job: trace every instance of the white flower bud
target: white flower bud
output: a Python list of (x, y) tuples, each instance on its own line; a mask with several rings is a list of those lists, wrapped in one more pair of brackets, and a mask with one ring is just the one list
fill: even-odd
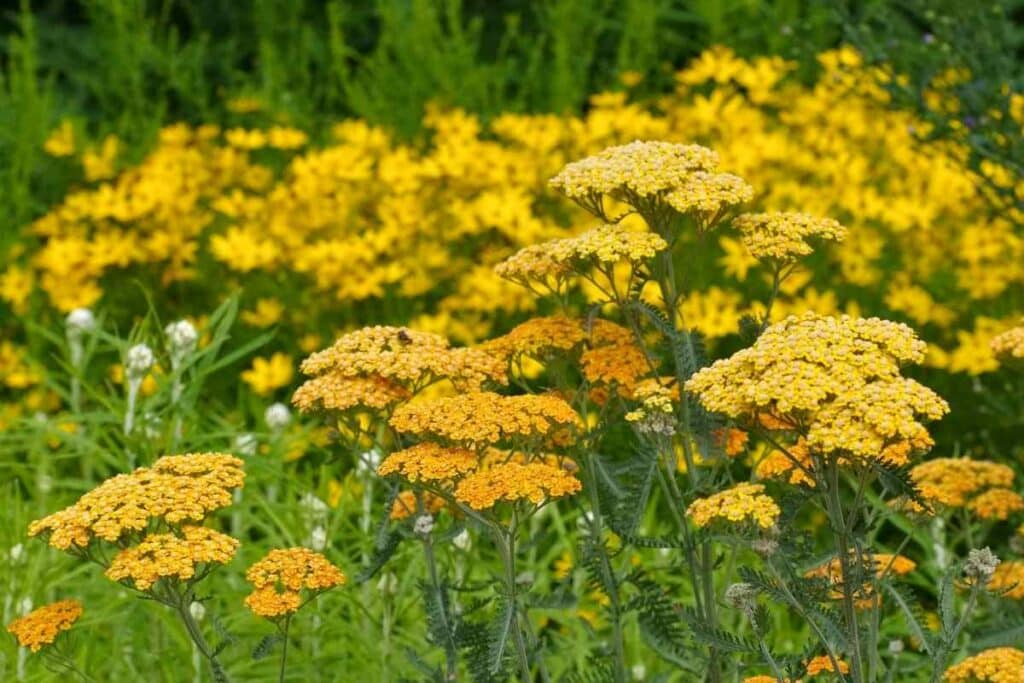
[(306, 518), (315, 523), (325, 518), (330, 509), (327, 503), (311, 492), (306, 492), (301, 497), (299, 503), (300, 509)]
[(33, 602), (30, 596), (25, 596), (19, 601), (18, 606), (18, 611), (23, 615), (27, 614), (32, 611), (33, 606)]
[(323, 551), (327, 544), (327, 530), (322, 526), (318, 526), (313, 527), (308, 540), (308, 546), (313, 550), (317, 552)]
[(388, 572), (381, 575), (376, 587), (380, 592), (391, 595), (395, 594), (398, 589), (398, 579), (395, 574)]
[(898, 655), (904, 651), (904, 644), (902, 640), (898, 639), (894, 639), (889, 642), (888, 647), (889, 652), (894, 655)]
[(278, 432), (287, 427), (291, 421), (291, 413), (288, 407), (284, 403), (277, 402), (267, 407), (264, 414), (264, 418), (267, 425), (271, 431)]
[(424, 536), (429, 536), (433, 529), (434, 525), (434, 518), (427, 513), (416, 518), (414, 525), (414, 532), (419, 535)]
[(631, 668), (631, 672), (633, 680), (639, 681), (643, 681), (646, 677), (646, 668), (644, 664), (638, 663)]
[(44, 472), (38, 475), (36, 478), (37, 489), (42, 493), (49, 493), (52, 489), (53, 482), (52, 478), (49, 474)]
[(472, 546), (472, 539), (467, 529), (463, 528), (452, 540), (454, 546), (460, 550), (465, 552), (469, 551)]
[(154, 362), (154, 355), (151, 349), (145, 344), (140, 343), (130, 348), (127, 353), (125, 363), (125, 371), (126, 375), (129, 380), (139, 380), (145, 376), (152, 366)]
[(591, 530), (594, 518), (594, 514), (590, 509), (582, 513), (577, 519), (577, 528), (582, 533), (589, 533)]
[(204, 605), (200, 602), (196, 601), (192, 601), (189, 606), (189, 613), (196, 622), (202, 621), (206, 612)]
[(378, 467), (382, 460), (382, 454), (379, 450), (374, 448), (365, 452), (357, 459), (356, 468), (357, 474), (364, 475), (374, 476)]
[(235, 451), (244, 456), (252, 456), (256, 454), (258, 446), (257, 438), (254, 434), (245, 432), (238, 434), (235, 438), (233, 443)]
[(19, 543), (10, 548), (9, 552), (9, 556), (12, 563), (16, 564), (20, 561), (24, 554), (24, 547), (22, 543)]
[(96, 323), (95, 318), (91, 310), (87, 308), (76, 308), (69, 313), (65, 319), (66, 333), (69, 339), (79, 339), (85, 334), (94, 330)]
[(169, 352), (173, 361), (178, 363), (194, 351), (198, 340), (198, 333), (194, 326), (187, 320), (179, 320), (168, 325), (164, 330), (167, 337)]
[(975, 580), (983, 586), (988, 584), (1001, 560), (987, 547), (980, 549), (971, 549), (968, 554), (968, 558), (964, 564), (964, 574), (968, 577)]

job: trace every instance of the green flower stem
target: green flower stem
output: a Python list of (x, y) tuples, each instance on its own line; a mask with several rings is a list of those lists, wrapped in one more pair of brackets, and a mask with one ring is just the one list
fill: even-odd
[(520, 621), (520, 613), (518, 595), (516, 587), (515, 551), (516, 516), (514, 512), (511, 528), (505, 529), (496, 524), (492, 525), (495, 542), (499, 549), (504, 567), (507, 595), (513, 614), (513, 638), (520, 671), (520, 676), (522, 683), (532, 683), (531, 667), (523, 633), (523, 627)]
[[(458, 678), (458, 667), (457, 650), (450, 622), (446, 597), (442, 586), (440, 582), (436, 559), (433, 547), (433, 539), (427, 534), (420, 537), (429, 576), (430, 583), (439, 607), (442, 621), (442, 625), (445, 635), (443, 645), (445, 651), (446, 667), (446, 680), (455, 682)], [(427, 514), (422, 498), (422, 493), (417, 490), (416, 495), (418, 514)]]

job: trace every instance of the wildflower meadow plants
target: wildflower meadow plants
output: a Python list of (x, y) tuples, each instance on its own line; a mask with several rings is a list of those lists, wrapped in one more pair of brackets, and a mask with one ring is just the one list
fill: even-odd
[[(758, 194), (784, 191), (746, 181), (703, 144), (637, 139), (567, 163), (548, 182), (568, 212), (572, 203), (590, 217), (575, 231), (537, 229), (492, 269), (537, 315), (466, 345), (414, 324), (370, 325), (342, 331), (329, 346), (303, 339), (302, 381), (285, 406), (275, 394), (292, 385), (294, 369), (287, 352), (249, 359), (273, 334), (233, 338), (237, 317), (255, 327), (281, 322), (284, 310), (270, 301), (241, 313), (233, 297), (205, 318), (161, 323), (152, 311), (122, 336), (101, 315), (78, 307), (68, 313), (62, 333), (39, 329), (62, 372), (40, 383), (57, 407), (4, 433), (4, 445), (23, 450), (13, 490), (27, 533), (78, 562), (62, 566), (79, 578), (41, 590), (59, 601), (9, 620), (9, 632), (53, 668), (90, 680), (138, 674), (147, 647), (159, 654), (184, 645), (194, 656), (191, 671), (165, 661), (164, 678), (485, 681), (797, 681), (1021, 681), (1024, 511), (1014, 464), (937, 441), (931, 432), (951, 407), (923, 378), (929, 347), (909, 325), (875, 317), (779, 306), (814, 251), (860, 239), (857, 228), (808, 210), (761, 211)], [(728, 342), (710, 348), (694, 317), (701, 286), (723, 242), (739, 249), (723, 266), (758, 273), (764, 283)], [(136, 634), (122, 661), (65, 647), (81, 618), (117, 620), (102, 607), (107, 597), (152, 609), (153, 626)], [(1008, 328), (986, 349), (1019, 382), (1021, 328)], [(306, 140), (284, 128), (266, 139), (234, 131), (232, 145), (296, 147)], [(426, 262), (395, 281), (420, 293), (431, 288)], [(243, 175), (261, 175), (223, 149), (221, 161)], [(247, 215), (245, 196), (219, 197), (239, 217)], [(71, 305), (81, 288), (48, 280)], [(80, 561), (98, 566), (108, 584), (93, 584)], [(187, 201), (193, 225), (199, 232), (206, 213)], [(319, 254), (333, 278), (352, 278)], [(174, 157), (198, 151), (178, 139)], [(273, 202), (299, 201), (295, 194), (275, 193)], [(222, 242), (223, 254), (253, 256)], [(26, 591), (11, 571), (12, 591)]]

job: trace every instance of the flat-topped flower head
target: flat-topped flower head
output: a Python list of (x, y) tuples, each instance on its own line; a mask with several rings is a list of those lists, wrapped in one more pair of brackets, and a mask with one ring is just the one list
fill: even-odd
[[(976, 499), (991, 490), (1006, 491), (1012, 487), (1015, 475), (1012, 468), (1004, 464), (969, 458), (937, 458), (914, 466), (909, 473), (921, 497), (930, 504), (951, 508), (963, 508), (971, 506)], [(984, 512), (997, 503), (1000, 493), (972, 506)]]
[[(808, 660), (805, 664), (805, 672), (807, 676), (814, 677), (826, 673), (835, 673), (848, 674), (850, 670), (849, 666), (843, 659), (837, 659), (834, 664), (833, 661), (828, 655), (820, 655)], [(837, 665), (839, 670), (836, 671)]]
[(752, 200), (754, 193), (753, 188), (741, 178), (733, 174), (696, 171), (688, 176), (682, 184), (669, 192), (666, 196), (667, 203), (679, 213), (693, 217), (702, 230), (710, 230), (732, 208)]
[(573, 495), (581, 490), (581, 484), (574, 474), (564, 468), (544, 462), (523, 463), (515, 461), (508, 461), (474, 472), (464, 477), (456, 486), (455, 499), (475, 510), (492, 509), (497, 503), (513, 503), (526, 500), (538, 506), (547, 500)]
[(507, 364), (523, 356), (535, 359), (543, 359), (552, 355), (568, 352), (582, 344), (587, 338), (583, 321), (562, 316), (535, 317), (518, 325), (506, 334), (486, 341), (477, 347), (493, 356), (503, 358)]
[(948, 410), (947, 403), (926, 387), (899, 374), (902, 363), (923, 361), (925, 346), (908, 326), (874, 318), (830, 317), (809, 313), (770, 326), (752, 346), (697, 372), (686, 384), (686, 389), (694, 393), (707, 409), (760, 425), (773, 424), (782, 429), (803, 435), (810, 450), (821, 455), (850, 456), (882, 460), (899, 465), (906, 462), (912, 453), (927, 450), (933, 443), (922, 421), (941, 418)]
[(397, 475), (410, 482), (441, 483), (450, 482), (476, 469), (479, 463), (479, 455), (475, 451), (462, 448), (445, 447), (432, 442), (424, 442), (390, 454), (378, 467), (377, 471), (380, 476)]
[(780, 508), (771, 497), (764, 493), (765, 488), (763, 484), (741, 483), (728, 489), (694, 501), (687, 509), (687, 513), (697, 527), (703, 527), (719, 522), (734, 524), (752, 523), (763, 529), (768, 529), (775, 525), (781, 512)]
[(140, 591), (149, 590), (159, 579), (186, 581), (195, 577), (203, 565), (228, 563), (234, 556), (240, 543), (236, 539), (208, 528), (197, 526), (184, 526), (179, 533), (151, 534), (145, 537), (135, 546), (123, 549), (117, 554), (106, 571), (106, 576), (115, 581), (130, 582)]
[(49, 546), (62, 550), (84, 549), (95, 539), (116, 542), (129, 534), (145, 530), (153, 519), (170, 524), (201, 521), (213, 511), (232, 504), (232, 491), (243, 486), (245, 475), (242, 461), (231, 455), (214, 453), (169, 456), (158, 459), (151, 468), (140, 468), (129, 474), (117, 475), (84, 495), (72, 506), (32, 523), (29, 528), (29, 536), (48, 535)]
[(51, 645), (61, 633), (70, 629), (83, 613), (82, 605), (79, 601), (70, 599), (55, 602), (39, 608), (7, 625), (7, 631), (15, 636), (20, 646), (28, 648), (33, 652), (37, 652), (47, 645)]
[(991, 340), (990, 345), (993, 352), (1000, 361), (1004, 363), (1012, 363), (1020, 361), (1024, 361), (1024, 326), (1018, 326), (1002, 333), (996, 336)]
[(494, 271), (499, 277), (531, 289), (538, 288), (542, 294), (564, 292), (575, 274), (568, 263), (557, 261), (546, 243), (530, 245), (516, 252), (494, 267)]
[(507, 396), (491, 392), (473, 392), (464, 394), (402, 405), (393, 414), (390, 423), (397, 431), (423, 438), (434, 438), (469, 448), (478, 449), (491, 445), (533, 444), (548, 443), (563, 445), (570, 439), (572, 430), (581, 426), (580, 417), (566, 401), (554, 395), (529, 395)]
[(387, 410), (411, 397), (412, 393), (400, 384), (382, 377), (351, 377), (339, 372), (328, 371), (303, 383), (292, 396), (292, 403), (303, 413), (320, 411), (335, 412), (343, 412), (355, 409), (378, 412)]
[(319, 593), (344, 584), (346, 580), (345, 575), (323, 555), (302, 547), (284, 549), (273, 549), (266, 556), (248, 568), (245, 579), (255, 588), (245, 600), (245, 604), (258, 616), (274, 619), (294, 613), (307, 601)]
[(985, 650), (947, 669), (942, 680), (946, 683), (1018, 683), (1024, 679), (1024, 650), (1011, 647), (999, 647)]
[(826, 240), (839, 242), (845, 239), (847, 232), (846, 228), (833, 219), (818, 217), (803, 213), (793, 212), (773, 212), (744, 214), (736, 218), (733, 224), (741, 232), (741, 239), (753, 256), (762, 260), (772, 262), (780, 266), (788, 264), (813, 252), (813, 247), (810, 240)]
[(641, 199), (663, 194), (683, 185), (694, 171), (713, 171), (718, 165), (718, 154), (702, 146), (653, 141), (635, 141), (628, 144), (607, 148), (598, 154), (566, 165), (549, 183), (552, 187), (599, 216), (603, 216), (602, 197), (607, 195), (631, 204)]
[(439, 335), (394, 327), (377, 326), (365, 328), (342, 336), (329, 348), (312, 354), (301, 363), (301, 370), (308, 376), (330, 374), (336, 377), (380, 377), (400, 385), (414, 392), (433, 382), (446, 379), (461, 387), (476, 388), (486, 382), (506, 383), (505, 368), (500, 360), (478, 350), (466, 348), (451, 348), (447, 339)]

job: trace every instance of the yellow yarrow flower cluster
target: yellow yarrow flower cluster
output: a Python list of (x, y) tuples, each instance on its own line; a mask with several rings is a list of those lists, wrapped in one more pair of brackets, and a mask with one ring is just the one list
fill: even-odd
[(1024, 678), (1024, 650), (1011, 647), (999, 647), (989, 649), (970, 657), (946, 670), (943, 680), (947, 683), (1020, 683)]
[(990, 345), (993, 352), (999, 359), (1005, 362), (1007, 361), (1024, 359), (1024, 326), (1013, 328), (996, 336), (991, 340)]
[(741, 483), (723, 491), (696, 500), (687, 508), (687, 513), (697, 527), (705, 527), (717, 521), (733, 523), (744, 523), (751, 522), (763, 529), (773, 527), (782, 511), (771, 497), (764, 493), (765, 487), (761, 484)]
[(697, 372), (686, 384), (708, 410), (752, 421), (765, 414), (805, 436), (809, 448), (816, 453), (883, 459), (899, 464), (907, 461), (911, 451), (928, 449), (933, 441), (920, 420), (937, 419), (949, 411), (946, 403), (927, 387), (900, 375), (901, 363), (923, 359), (925, 346), (907, 326), (878, 319), (834, 318), (805, 313), (769, 327), (752, 346)]
[(292, 397), (292, 403), (303, 413), (318, 411), (342, 412), (355, 408), (367, 408), (376, 411), (382, 411), (410, 398), (412, 394), (409, 390), (390, 380), (380, 377), (347, 377), (337, 373), (330, 372), (305, 381), (295, 392)]
[(456, 500), (478, 511), (492, 508), (499, 502), (514, 503), (525, 499), (538, 506), (547, 500), (573, 495), (581, 489), (581, 484), (575, 476), (563, 468), (543, 462), (522, 463), (511, 461), (492, 466), (469, 474), (460, 481), (454, 492)]
[(7, 631), (15, 636), (20, 646), (29, 648), (32, 652), (37, 652), (47, 645), (53, 644), (56, 638), (63, 632), (71, 628), (83, 613), (82, 604), (76, 600), (62, 600), (41, 607), (7, 625)]
[(559, 352), (568, 352), (583, 343), (588, 338), (582, 321), (562, 316), (535, 317), (518, 325), (504, 335), (489, 340), (476, 347), (493, 357), (502, 358), (507, 364), (523, 356), (535, 359), (541, 359)]
[[(392, 504), (389, 516), (392, 521), (399, 521), (409, 518), (418, 512), (416, 493), (409, 490), (399, 492)], [(429, 491), (420, 492), (424, 509), (427, 514), (435, 515), (447, 506), (447, 501), (442, 497)]]
[(667, 194), (665, 199), (668, 205), (680, 213), (693, 216), (697, 221), (699, 227), (705, 230), (717, 223), (728, 209), (750, 201), (754, 195), (753, 188), (741, 178), (733, 174), (698, 171), (691, 174), (684, 183)]
[(106, 571), (106, 576), (115, 581), (131, 581), (137, 590), (147, 591), (160, 579), (171, 579), (179, 581), (187, 581), (197, 576), (197, 566), (207, 564), (225, 564), (232, 559), (239, 545), (236, 539), (208, 528), (188, 525), (181, 528), (180, 533), (149, 534), (135, 546), (123, 549), (117, 554)]
[(743, 214), (732, 223), (741, 232), (741, 239), (752, 255), (759, 259), (773, 262), (778, 265), (785, 265), (813, 252), (813, 248), (809, 241), (811, 238), (839, 242), (846, 238), (847, 230), (835, 220), (828, 218), (820, 218), (803, 213), (787, 212)]
[(129, 474), (117, 475), (81, 497), (73, 506), (31, 523), (29, 536), (46, 535), (50, 546), (62, 550), (86, 549), (95, 538), (116, 543), (129, 534), (145, 530), (153, 519), (170, 524), (202, 521), (211, 511), (231, 505), (233, 490), (242, 487), (245, 476), (241, 460), (230, 455), (210, 453), (166, 456), (157, 460), (151, 468), (140, 468)]
[(399, 475), (404, 479), (411, 482), (440, 483), (450, 482), (467, 473), (476, 469), (479, 463), (479, 455), (474, 451), (462, 448), (447, 448), (432, 442), (424, 442), (391, 454), (384, 459), (378, 467), (377, 472), (380, 476)]
[(390, 421), (391, 426), (400, 432), (421, 437), (431, 437), (475, 449), (487, 446), (520, 442), (547, 442), (564, 444), (571, 436), (571, 431), (582, 426), (579, 417), (572, 407), (562, 399), (552, 395), (530, 395), (506, 396), (491, 392), (471, 392), (456, 396), (402, 405), (396, 409)]
[(921, 497), (928, 503), (949, 508), (966, 508), (984, 519), (1006, 519), (1010, 513), (1024, 509), (1024, 499), (1011, 488), (1015, 477), (1013, 469), (1004, 464), (968, 458), (937, 458), (917, 465), (910, 470), (909, 474)]
[(303, 605), (302, 592), (308, 591), (315, 595), (346, 583), (346, 576), (323, 555), (302, 547), (284, 549), (273, 549), (266, 556), (248, 568), (245, 579), (255, 588), (245, 600), (246, 606), (258, 616), (274, 619), (294, 613)]

